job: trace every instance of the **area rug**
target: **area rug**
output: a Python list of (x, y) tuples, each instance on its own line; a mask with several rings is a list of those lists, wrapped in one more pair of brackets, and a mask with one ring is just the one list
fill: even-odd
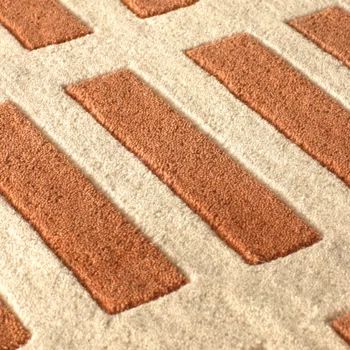
[(0, 0), (0, 350), (140, 349), (253, 350), (350, 349), (350, 0), (316, 0), (251, 0)]

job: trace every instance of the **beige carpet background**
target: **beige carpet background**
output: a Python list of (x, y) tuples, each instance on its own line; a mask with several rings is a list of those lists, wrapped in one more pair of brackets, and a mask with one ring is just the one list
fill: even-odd
[[(34, 51), (26, 51), (4, 28), (0, 26), (0, 101), (10, 99), (18, 104), (39, 127), (136, 223), (187, 276), (190, 283), (167, 296), (114, 316), (104, 313), (67, 269), (62, 265), (34, 231), (4, 200), (0, 199), (0, 292), (32, 334), (32, 338), (23, 349), (274, 349), (347, 349), (346, 345), (329, 325), (329, 320), (350, 310), (350, 192), (346, 185), (320, 165), (227, 91), (225, 87), (185, 56), (183, 50), (239, 32), (250, 32), (282, 56), (349, 109), (350, 105), (350, 70), (285, 24), (286, 20), (336, 4), (350, 11), (350, 2), (321, 0), (286, 1), (201, 0), (192, 6), (148, 19), (139, 19), (117, 0), (86, 1), (80, 0), (63, 0), (63, 4), (93, 28), (93, 34), (56, 46), (51, 46)], [(177, 108), (225, 148), (227, 152), (276, 192), (322, 235), (322, 242), (275, 261), (257, 266), (249, 266), (217, 237), (215, 233), (137, 159), (123, 147), (74, 101), (64, 93), (63, 86), (123, 67), (131, 68)]]

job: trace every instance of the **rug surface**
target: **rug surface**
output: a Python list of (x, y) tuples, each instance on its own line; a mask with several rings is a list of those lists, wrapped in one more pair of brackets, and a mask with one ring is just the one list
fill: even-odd
[(350, 0), (249, 0), (0, 0), (0, 350), (151, 349), (331, 350), (350, 349)]

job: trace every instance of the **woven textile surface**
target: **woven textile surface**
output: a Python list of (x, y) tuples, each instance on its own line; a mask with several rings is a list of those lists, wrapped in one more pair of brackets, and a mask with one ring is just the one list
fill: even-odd
[(250, 0), (0, 0), (0, 350), (146, 349), (329, 350), (350, 349), (350, 0)]

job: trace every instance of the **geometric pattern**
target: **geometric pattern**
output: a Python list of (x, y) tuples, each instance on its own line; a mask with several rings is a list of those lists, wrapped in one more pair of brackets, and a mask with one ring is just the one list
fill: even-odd
[(193, 210), (207, 222), (227, 244), (241, 254), (245, 261), (251, 264), (257, 264), (287, 255), (301, 248), (313, 244), (321, 237), (303, 222), (269, 190), (243, 169), (205, 135), (161, 98), (132, 72), (127, 70), (122, 70), (115, 73), (94, 78), (67, 87), (66, 91), (86, 108), (113, 136), (138, 157)]
[(312, 83), (273, 52), (265, 47), (251, 35), (245, 34), (239, 34), (213, 44), (209, 44), (187, 51), (187, 55), (202, 67), (219, 79), (232, 93), (261, 115), (287, 137), (297, 144), (305, 151), (350, 185), (350, 140), (348, 136), (350, 132), (350, 112)]
[[(0, 294), (18, 324), (32, 334), (24, 348), (33, 349), (135, 349), (139, 348), (172, 349), (190, 348), (197, 349), (347, 349), (346, 344), (336, 332), (346, 340), (349, 329), (346, 315), (350, 309), (349, 268), (350, 193), (347, 184), (348, 164), (338, 161), (344, 155), (339, 148), (324, 161), (320, 152), (313, 152), (269, 120), (264, 110), (259, 110), (220, 83), (184, 53), (245, 32), (296, 71), (338, 108), (344, 125), (339, 128), (337, 117), (326, 131), (330, 133), (329, 144), (323, 138), (323, 146), (336, 145), (348, 132), (346, 118), (350, 106), (349, 89), (350, 72), (346, 65), (349, 0), (338, 1), (340, 12), (332, 10), (335, 4), (332, 0), (282, 1), (278, 0), (242, 2), (238, 0), (202, 0), (190, 3), (161, 2), (168, 7), (159, 12), (154, 1), (153, 13), (138, 14), (131, 2), (103, 0), (95, 2), (65, 0), (40, 2), (45, 29), (39, 43), (33, 43), (30, 31), (40, 31), (40, 17), (35, 17), (35, 7), (27, 13), (22, 9), (33, 4), (32, 0), (10, 2), (2, 0), (0, 7), (0, 101), (19, 107), (29, 124), (69, 161), (95, 189), (155, 246), (172, 268), (177, 267), (188, 283), (172, 293), (113, 316), (108, 314), (94, 302), (81, 282), (61, 257), (52, 253), (37, 226), (30, 226), (21, 215), (24, 207), (8, 203), (9, 192), (0, 198)], [(252, 266), (245, 264), (237, 253), (222, 243), (211, 226), (188, 207), (180, 195), (176, 195), (145, 165), (141, 156), (127, 149), (97, 122), (95, 112), (91, 114), (65, 93), (64, 88), (74, 86), (92, 77), (101, 77), (126, 69), (136, 75), (163, 100), (199, 131), (287, 207), (306, 225), (317, 231), (322, 239), (318, 243), (268, 263)], [(294, 30), (292, 20), (325, 11), (325, 21), (319, 24), (317, 15), (313, 20), (316, 27)], [(1, 150), (13, 148), (10, 130), (5, 126), (1, 131), (8, 138)], [(53, 28), (62, 29), (63, 37), (56, 40), (50, 33)], [(16, 172), (0, 173), (0, 180), (7, 184), (8, 175), (17, 177)], [(65, 33), (78, 23), (83, 26), (71, 36)], [(327, 39), (317, 28), (331, 25)], [(301, 109), (306, 106), (295, 100), (296, 108)], [(10, 4), (19, 6), (9, 15)], [(343, 31), (338, 40), (329, 37)], [(6, 158), (0, 167), (9, 166)], [(315, 134), (319, 133), (319, 125), (315, 124)], [(339, 138), (331, 134), (336, 128)], [(316, 106), (317, 98), (309, 104)], [(24, 153), (31, 147), (22, 147)]]
[(76, 276), (105, 311), (113, 314), (155, 299), (181, 287), (186, 281), (185, 277), (165, 258), (155, 246), (148, 242), (132, 223), (99, 191), (91, 183), (64, 155), (31, 124), (23, 113), (13, 103), (2, 103), (0, 107), (0, 160), (1, 168), (0, 191), (4, 196), (31, 224), (38, 232), (46, 243)]

